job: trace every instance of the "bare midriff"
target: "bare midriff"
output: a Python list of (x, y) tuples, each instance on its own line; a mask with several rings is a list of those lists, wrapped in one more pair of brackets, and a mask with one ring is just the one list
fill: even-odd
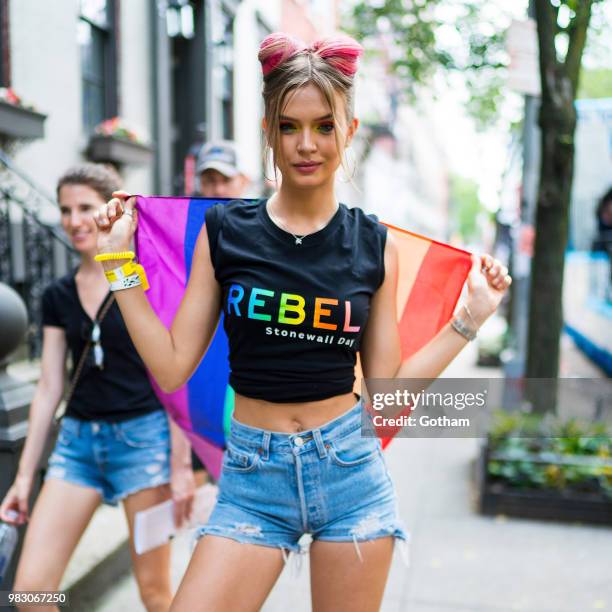
[(358, 401), (353, 393), (348, 393), (317, 401), (294, 403), (278, 403), (246, 397), (236, 393), (235, 400), (234, 418), (241, 423), (253, 427), (277, 432), (292, 433), (314, 429), (334, 419), (349, 410)]

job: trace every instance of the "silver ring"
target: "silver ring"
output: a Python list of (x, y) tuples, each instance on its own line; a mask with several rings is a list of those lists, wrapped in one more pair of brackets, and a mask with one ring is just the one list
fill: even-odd
[(129, 215), (127, 216), (133, 217), (133, 211), (129, 209), (125, 209), (123, 213), (125, 215)]

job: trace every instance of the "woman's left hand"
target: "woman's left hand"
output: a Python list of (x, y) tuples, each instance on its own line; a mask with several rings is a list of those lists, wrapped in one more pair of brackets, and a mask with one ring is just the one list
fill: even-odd
[(179, 528), (185, 523), (191, 520), (195, 495), (196, 483), (193, 471), (192, 466), (179, 465), (171, 467), (171, 483), (170, 483), (173, 502), (175, 525)]
[(472, 255), (472, 268), (467, 278), (468, 290), (467, 304), (474, 323), (479, 326), (497, 309), (504, 295), (513, 280), (508, 274), (508, 270), (501, 262), (490, 255)]

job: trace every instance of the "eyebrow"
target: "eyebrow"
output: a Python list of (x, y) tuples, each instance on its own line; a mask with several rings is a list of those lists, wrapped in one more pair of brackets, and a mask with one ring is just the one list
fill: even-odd
[[(333, 119), (333, 114), (329, 113), (324, 116), (314, 119), (314, 121), (320, 121), (328, 119)], [(281, 120), (286, 120), (290, 121), (299, 122), (299, 120), (288, 116), (282, 115), (280, 117)]]
[[(99, 205), (92, 202), (80, 202), (76, 205), (81, 207), (84, 206), (91, 206), (95, 207)], [(59, 206), (60, 210), (67, 209), (71, 208), (70, 207), (69, 205), (65, 205), (59, 204)]]

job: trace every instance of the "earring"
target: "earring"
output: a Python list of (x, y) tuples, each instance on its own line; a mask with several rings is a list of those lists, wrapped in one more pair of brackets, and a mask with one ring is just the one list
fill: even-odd
[[(274, 161), (273, 151), (270, 145), (265, 144), (263, 152), (262, 160), (263, 164), (263, 172), (262, 170), (263, 178), (268, 182), (273, 183), (277, 181), (276, 173), (276, 169)], [(268, 177), (267, 173), (271, 168), (274, 173), (274, 178)]]
[[(354, 178), (357, 166), (357, 161), (355, 152), (351, 145), (345, 149), (343, 156), (343, 162), (341, 165), (344, 176), (343, 182), (351, 183), (352, 179)], [(349, 169), (348, 171), (351, 175), (347, 175), (347, 168)]]

